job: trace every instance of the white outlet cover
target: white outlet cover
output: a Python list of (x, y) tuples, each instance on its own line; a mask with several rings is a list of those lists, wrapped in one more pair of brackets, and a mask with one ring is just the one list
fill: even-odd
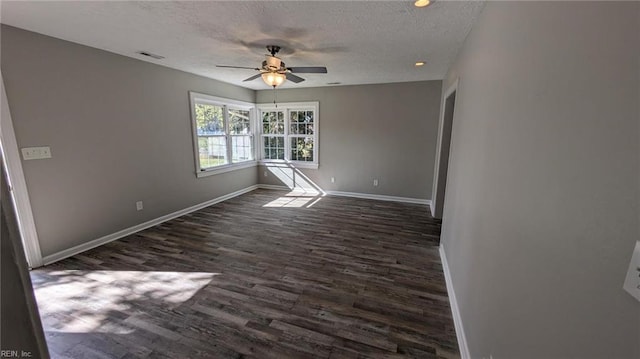
[(22, 155), (24, 160), (46, 159), (52, 157), (50, 147), (46, 146), (41, 147), (26, 147), (21, 149)]
[(623, 288), (639, 301), (640, 301), (640, 241), (636, 241), (635, 247), (629, 267), (624, 283)]

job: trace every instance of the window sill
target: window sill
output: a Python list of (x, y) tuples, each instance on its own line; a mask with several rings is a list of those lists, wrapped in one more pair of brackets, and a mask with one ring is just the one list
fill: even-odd
[(254, 160), (250, 160), (252, 161), (247, 161), (239, 163), (224, 165), (210, 168), (202, 170), (196, 173), (196, 175), (198, 178), (210, 176), (242, 169), (253, 167), (257, 166), (258, 162)]
[(300, 162), (296, 161), (276, 160), (260, 160), (259, 163), (261, 165), (269, 167), (269, 166), (286, 167), (298, 168), (307, 169), (318, 169), (319, 165), (318, 163)]

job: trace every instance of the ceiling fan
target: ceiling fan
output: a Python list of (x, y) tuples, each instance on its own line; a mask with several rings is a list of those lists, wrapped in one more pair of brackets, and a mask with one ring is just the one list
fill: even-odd
[(327, 73), (326, 67), (286, 67), (285, 63), (275, 55), (281, 50), (280, 46), (272, 45), (265, 46), (271, 55), (266, 55), (266, 59), (262, 62), (262, 66), (258, 68), (237, 66), (217, 65), (215, 67), (245, 69), (249, 69), (261, 72), (242, 81), (244, 82), (251, 81), (261, 77), (266, 84), (275, 88), (277, 86), (281, 85), (285, 80), (289, 80), (295, 83), (299, 83), (306, 80), (305, 79), (293, 74), (296, 73)]

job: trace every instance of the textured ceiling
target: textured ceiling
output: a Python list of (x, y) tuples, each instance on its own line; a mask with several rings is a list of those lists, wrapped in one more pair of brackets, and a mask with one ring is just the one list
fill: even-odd
[[(266, 52), (265, 45), (274, 44), (283, 47), (280, 56), (288, 66), (326, 66), (329, 74), (301, 74), (307, 81), (297, 84), (287, 82), (282, 87), (316, 87), (338, 82), (344, 85), (442, 79), (483, 6), (481, 1), (438, 1), (426, 8), (415, 8), (412, 1), (150, 1), (133, 2), (109, 1), (1, 1), (0, 18), (2, 23), (173, 68), (253, 89), (268, 88), (261, 80), (241, 82), (257, 72), (250, 70), (236, 70), (216, 68), (216, 64), (259, 67)], [(136, 54), (139, 50), (166, 56), (161, 60), (155, 60)], [(414, 67), (414, 63), (421, 60), (428, 62), (424, 67)]]

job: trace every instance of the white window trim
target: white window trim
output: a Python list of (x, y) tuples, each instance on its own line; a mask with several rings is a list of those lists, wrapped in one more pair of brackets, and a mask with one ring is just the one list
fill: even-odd
[[(190, 105), (190, 111), (192, 127), (193, 152), (196, 172), (196, 176), (199, 178), (237, 170), (257, 166), (257, 150), (259, 142), (259, 135), (257, 130), (256, 111), (256, 105), (252, 103), (224, 98), (190, 91), (189, 93)], [(253, 160), (231, 163), (213, 167), (205, 168), (200, 168), (197, 126), (195, 108), (196, 101), (199, 103), (203, 103), (235, 109), (249, 110), (253, 150)], [(230, 162), (232, 161), (232, 149), (230, 145), (232, 135), (228, 134), (228, 125), (225, 110), (225, 121), (224, 125), (227, 139), (227, 157)]]
[[(270, 104), (257, 104), (257, 114), (256, 119), (257, 131), (255, 132), (256, 144), (256, 154), (260, 164), (268, 164), (281, 163), (290, 164), (297, 168), (302, 168), (317, 169), (319, 166), (319, 124), (320, 120), (319, 109), (319, 102), (297, 102)], [(289, 126), (289, 111), (295, 111), (297, 110), (310, 110), (314, 111), (314, 132), (313, 136), (314, 140), (313, 157), (314, 161), (294, 161), (287, 159), (290, 155)], [(284, 134), (285, 142), (285, 160), (268, 159), (264, 159), (262, 139), (263, 135), (262, 112), (267, 112), (270, 111), (284, 111), (285, 125), (285, 130)]]

